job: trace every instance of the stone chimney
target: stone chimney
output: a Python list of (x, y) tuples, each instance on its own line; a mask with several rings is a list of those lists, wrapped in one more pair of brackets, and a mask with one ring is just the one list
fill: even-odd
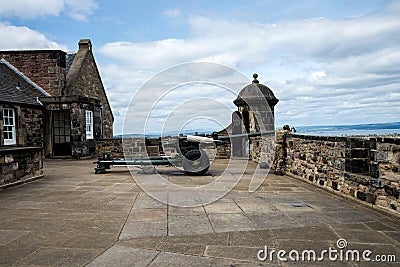
[(79, 50), (89, 50), (89, 52), (92, 48), (92, 45), (90, 39), (81, 39), (78, 44), (79, 44)]

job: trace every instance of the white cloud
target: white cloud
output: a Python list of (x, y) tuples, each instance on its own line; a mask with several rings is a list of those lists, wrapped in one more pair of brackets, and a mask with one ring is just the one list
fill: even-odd
[(181, 14), (181, 13), (180, 9), (176, 8), (171, 8), (173, 9), (167, 9), (162, 12), (163, 15), (170, 18), (176, 18), (180, 16)]
[[(100, 53), (116, 61), (113, 72), (104, 71), (104, 76), (117, 81), (119, 76), (113, 77), (116, 73), (131, 73), (132, 81), (127, 83), (134, 92), (142, 82), (135, 79), (141, 76), (150, 77), (150, 74), (172, 65), (190, 61), (210, 61), (229, 65), (246, 73), (250, 79), (251, 72), (259, 72), (261, 82), (266, 81), (281, 101), (276, 108), (277, 125), (289, 123), (297, 125), (324, 124), (362, 123), (397, 120), (400, 100), (396, 92), (400, 86), (400, 11), (399, 4), (391, 8), (385, 8), (372, 14), (344, 19), (333, 19), (323, 18), (293, 21), (284, 21), (273, 24), (260, 24), (193, 16), (187, 21), (191, 31), (191, 36), (185, 39), (167, 39), (145, 43), (119, 42), (109, 43), (100, 48)], [(123, 86), (123, 82), (115, 83), (109, 90), (120, 90)], [(341, 105), (345, 101), (349, 101), (348, 105)]]
[(65, 0), (65, 10), (68, 15), (75, 20), (86, 21), (88, 20), (88, 16), (90, 16), (97, 7), (97, 3), (93, 0)]
[(373, 15), (343, 20), (318, 19), (284, 22), (277, 24), (252, 24), (234, 21), (221, 20), (214, 20), (204, 17), (191, 17), (188, 22), (192, 31), (192, 38), (186, 39), (166, 39), (148, 43), (114, 42), (106, 45), (100, 50), (106, 55), (116, 59), (146, 68), (152, 69), (162, 66), (167, 66), (191, 60), (212, 59), (237, 66), (263, 64), (271, 60), (291, 60), (297, 63), (310, 59), (314, 61), (329, 60), (365, 54), (387, 46), (395, 46), (399, 43), (400, 21), (392, 16), (382, 16)]
[(0, 18), (4, 18), (19, 17), (25, 19), (30, 19), (42, 16), (57, 16), (64, 12), (74, 19), (79, 20), (85, 21), (89, 15), (91, 15), (93, 11), (98, 6), (94, 0), (28, 0), (30, 1), (22, 0), (14, 0), (12, 1), (0, 1)]
[(13, 50), (36, 49), (54, 49), (67, 50), (65, 45), (61, 45), (55, 42), (48, 39), (41, 33), (28, 28), (23, 26), (19, 27), (0, 22), (0, 50)]
[(0, 17), (19, 17), (28, 19), (33, 18), (39, 16), (50, 15), (55, 16), (59, 15), (61, 11), (64, 7), (64, 0), (54, 0), (50, 1), (46, 0), (33, 0), (29, 1), (23, 0), (14, 0), (12, 1), (0, 1)]

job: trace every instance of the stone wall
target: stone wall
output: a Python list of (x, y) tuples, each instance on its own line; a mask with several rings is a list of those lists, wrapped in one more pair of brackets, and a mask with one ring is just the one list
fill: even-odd
[(86, 138), (86, 117), (85, 112), (86, 110), (93, 111), (94, 130), (93, 133), (95, 139), (99, 137), (101, 132), (99, 120), (101, 121), (100, 101), (96, 99), (93, 99), (81, 96), (62, 96), (58, 97), (52, 97), (40, 98), (46, 109), (45, 116), (45, 144), (44, 149), (46, 158), (51, 158), (54, 156), (52, 134), (52, 113), (59, 111), (65, 111), (70, 114), (71, 144), (71, 156), (78, 158), (83, 157), (93, 156), (96, 151), (95, 140)]
[(115, 158), (129, 158), (151, 156), (155, 156), (159, 155), (160, 149), (158, 145), (158, 138), (152, 138), (144, 140), (141, 138), (115, 138), (113, 139), (104, 139), (96, 140), (96, 150), (98, 154), (110, 153)]
[(66, 65), (66, 53), (60, 50), (30, 50), (28, 51), (0, 51), (0, 58), (4, 58), (6, 60), (39, 86), (51, 95), (58, 96), (62, 94), (62, 90), (65, 86), (66, 82), (66, 75), (65, 71)]
[[(15, 114), (16, 118), (16, 125), (15, 129), (16, 137), (16, 145), (21, 146), (25, 146), (36, 147), (43, 146), (43, 137), (44, 133), (43, 124), (43, 110), (41, 106), (31, 106), (21, 105), (9, 103), (0, 103), (0, 125), (3, 125), (3, 116), (2, 112), (3, 108), (10, 108), (14, 109)], [(0, 145), (3, 145), (4, 143), (3, 127), (0, 127)]]
[(231, 156), (231, 144), (229, 143), (228, 143), (221, 145), (217, 146), (217, 154), (215, 156), (216, 159), (229, 159)]
[[(106, 139), (96, 140), (96, 147), (98, 154), (111, 153), (114, 158), (130, 158), (163, 155), (170, 156), (174, 156), (180, 153), (180, 150), (178, 137), (167, 137), (162, 139), (162, 144), (160, 145), (161, 138), (146, 138), (145, 140), (142, 138), (123, 138)], [(205, 151), (210, 159), (214, 159), (215, 157), (222, 158), (224, 154), (220, 157), (216, 156), (212, 145), (199, 145)], [(223, 149), (217, 149), (217, 153), (227, 153), (231, 150), (225, 145)]]
[(108, 102), (105, 92), (93, 55), (90, 52), (83, 63), (80, 73), (80, 76), (69, 90), (69, 94), (73, 95), (75, 94), (88, 97), (93, 98), (100, 100), (102, 107), (102, 138), (113, 138), (113, 116), (111, 112), (111, 108)]
[(114, 120), (112, 112), (96, 63), (93, 55), (90, 41), (84, 39), (79, 42), (79, 48), (67, 77), (68, 81), (67, 80), (66, 93), (68, 95), (74, 95), (85, 96), (85, 97), (98, 99), (102, 105), (102, 135), (100, 138), (108, 139), (113, 137), (113, 124)]
[(10, 184), (14, 183), (23, 182), (27, 180), (43, 177), (43, 149), (40, 147), (0, 147), (0, 187)]
[(274, 137), (272, 136), (265, 136), (261, 137), (254, 137), (249, 139), (251, 139), (250, 146), (250, 159), (259, 163), (263, 162), (264, 163), (268, 163), (268, 166), (271, 166), (272, 164), (275, 147)]
[(308, 136), (288, 134), (285, 143), (287, 156), (286, 159), (286, 173), (293, 176), (309, 181), (317, 185), (339, 193), (368, 203), (400, 212), (399, 189), (400, 191), (400, 138), (370, 137), (338, 137)]
[[(84, 103), (71, 103), (70, 107), (71, 123), (71, 146), (72, 156), (78, 158), (82, 157), (93, 156), (95, 152), (95, 141), (92, 139), (87, 139), (86, 134), (86, 115), (85, 113), (87, 109), (91, 111), (95, 108), (92, 104)], [(100, 130), (95, 128), (94, 131), (94, 136)], [(94, 120), (96, 117), (96, 112), (93, 112)]]
[(21, 107), (20, 112), (22, 113), (18, 114), (19, 121), (19, 136), (21, 139), (21, 144), (31, 147), (43, 147), (44, 143), (44, 133), (43, 118), (44, 120), (43, 114), (43, 110), (35, 108), (27, 107)]

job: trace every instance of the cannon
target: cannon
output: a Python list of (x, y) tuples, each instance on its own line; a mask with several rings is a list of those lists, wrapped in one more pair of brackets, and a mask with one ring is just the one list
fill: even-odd
[[(110, 153), (106, 153), (99, 156), (97, 161), (93, 163), (97, 164), (95, 171), (96, 174), (101, 174), (105, 173), (113, 166), (135, 166), (143, 169), (146, 166), (154, 166), (161, 165), (182, 167), (185, 172), (190, 175), (204, 175), (209, 170), (210, 160), (203, 148), (209, 146), (218, 146), (230, 143), (230, 140), (240, 138), (247, 138), (259, 136), (266, 134), (274, 134), (274, 131), (268, 131), (266, 132), (259, 132), (230, 135), (225, 135), (219, 136), (217, 132), (207, 136), (193, 135), (179, 136), (179, 147), (180, 153), (174, 156), (167, 156), (163, 155), (142, 157), (127, 159), (123, 158), (114, 159)], [(162, 147), (161, 143), (161, 139), (159, 139), (159, 146)]]

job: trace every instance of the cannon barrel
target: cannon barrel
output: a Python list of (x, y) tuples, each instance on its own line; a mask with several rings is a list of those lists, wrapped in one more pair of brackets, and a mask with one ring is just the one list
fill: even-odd
[(258, 132), (244, 133), (240, 134), (222, 135), (218, 135), (218, 133), (213, 133), (212, 135), (208, 136), (191, 135), (183, 136), (179, 136), (179, 140), (182, 141), (187, 141), (201, 143), (210, 143), (215, 142), (213, 143), (218, 143), (218, 141), (224, 141), (232, 139), (241, 138), (247, 138), (260, 136), (264, 135), (268, 135), (275, 134), (275, 130), (270, 130), (272, 131)]
[(255, 137), (259, 136), (266, 135), (274, 134), (276, 132), (273, 130), (269, 131), (261, 132), (255, 132), (239, 134), (226, 135), (220, 136), (217, 135), (216, 138), (218, 140), (226, 140), (238, 138), (246, 138)]

